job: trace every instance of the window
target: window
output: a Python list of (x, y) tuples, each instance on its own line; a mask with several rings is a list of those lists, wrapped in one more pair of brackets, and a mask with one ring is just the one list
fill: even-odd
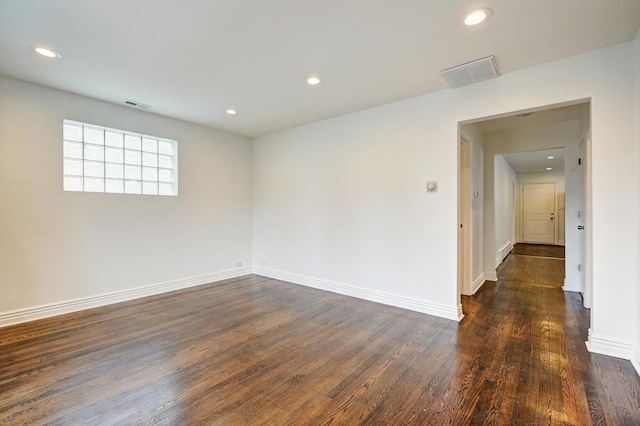
[(177, 141), (170, 140), (67, 120), (63, 120), (63, 190), (68, 191), (99, 192), (129, 194), (162, 195), (177, 195)]

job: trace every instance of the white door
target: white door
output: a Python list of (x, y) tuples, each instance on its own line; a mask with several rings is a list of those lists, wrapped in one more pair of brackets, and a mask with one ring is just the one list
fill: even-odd
[(523, 242), (527, 243), (550, 244), (555, 244), (555, 183), (540, 183), (538, 184), (523, 184)]

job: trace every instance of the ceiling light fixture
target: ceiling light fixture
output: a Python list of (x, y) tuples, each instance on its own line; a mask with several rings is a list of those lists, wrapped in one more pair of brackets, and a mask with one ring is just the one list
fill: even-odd
[(553, 169), (551, 167), (547, 167), (546, 169), (547, 171), (551, 171)]
[(484, 21), (491, 17), (492, 13), (491, 9), (485, 8), (474, 9), (469, 11), (463, 15), (462, 19), (465, 25), (469, 26), (473, 26), (479, 24)]
[(556, 157), (554, 156), (547, 156), (546, 158), (549, 160), (553, 159)]
[(234, 109), (230, 108), (225, 111), (226, 113), (226, 114), (230, 115), (234, 115), (238, 114), (238, 111)]
[(306, 78), (306, 80), (307, 84), (312, 85), (316, 85), (320, 84), (321, 80), (319, 77), (315, 76), (310, 76)]
[(38, 46), (31, 46), (31, 49), (38, 54), (45, 57), (52, 58), (61, 58), (61, 55), (57, 52), (53, 50), (44, 47)]

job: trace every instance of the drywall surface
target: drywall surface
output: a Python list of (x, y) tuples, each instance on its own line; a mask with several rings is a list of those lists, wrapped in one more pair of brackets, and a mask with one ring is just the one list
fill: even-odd
[[(251, 141), (246, 138), (32, 84), (0, 76), (0, 313), (205, 275), (235, 269), (237, 261), (251, 265)], [(174, 197), (72, 192), (62, 190), (62, 119), (68, 119), (177, 140), (179, 152), (179, 196)]]
[(494, 265), (496, 266), (502, 262), (503, 258), (502, 251), (507, 252), (515, 243), (515, 195), (516, 173), (502, 155), (494, 155), (494, 201), (495, 239), (496, 255), (494, 259)]

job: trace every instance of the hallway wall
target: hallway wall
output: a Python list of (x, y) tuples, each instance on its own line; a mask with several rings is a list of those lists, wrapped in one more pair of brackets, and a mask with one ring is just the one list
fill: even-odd
[(494, 205), (495, 241), (496, 253), (494, 259), (494, 268), (500, 264), (511, 250), (516, 241), (515, 226), (515, 209), (514, 186), (516, 182), (516, 174), (507, 161), (502, 155), (494, 155), (494, 175), (493, 179), (494, 191)]

